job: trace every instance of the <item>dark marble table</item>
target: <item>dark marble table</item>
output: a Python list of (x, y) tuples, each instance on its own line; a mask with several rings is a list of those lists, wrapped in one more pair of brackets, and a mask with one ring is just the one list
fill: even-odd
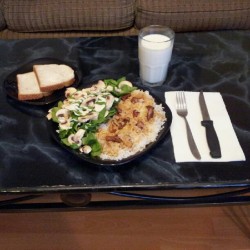
[(137, 42), (137, 37), (117, 37), (21, 40), (0, 40), (0, 77), (1, 81), (0, 100), (0, 193), (23, 194), (36, 194), (56, 192), (108, 192), (137, 191), (141, 193), (147, 190), (210, 188), (250, 188), (250, 59), (250, 31), (223, 31), (219, 32), (183, 33), (177, 34), (168, 76), (165, 85), (150, 90), (164, 101), (164, 91), (174, 90), (207, 91), (219, 91), (222, 95), (240, 143), (246, 156), (246, 162), (214, 163), (186, 163), (176, 164), (174, 157), (172, 143), (170, 134), (155, 148), (141, 158), (123, 166), (113, 167), (102, 167), (78, 160), (54, 142), (47, 130), (47, 122), (45, 116), (51, 105), (43, 106), (33, 106), (20, 103), (7, 96), (3, 87), (3, 82), (7, 75), (29, 61), (39, 58), (48, 57), (61, 59), (76, 66), (82, 74), (82, 79), (79, 87), (83, 87), (88, 83), (107, 78), (116, 78), (123, 76), (139, 85), (141, 84), (138, 73)]

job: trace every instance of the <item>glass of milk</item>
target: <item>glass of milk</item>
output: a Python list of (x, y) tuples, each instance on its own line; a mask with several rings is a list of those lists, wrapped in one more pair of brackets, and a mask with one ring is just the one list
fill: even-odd
[(138, 45), (139, 56), (140, 72), (140, 77), (143, 84), (152, 87), (159, 86), (163, 84), (165, 80), (167, 75), (168, 67), (171, 58), (175, 35), (174, 31), (167, 27), (159, 25), (151, 25), (140, 30), (139, 34)]

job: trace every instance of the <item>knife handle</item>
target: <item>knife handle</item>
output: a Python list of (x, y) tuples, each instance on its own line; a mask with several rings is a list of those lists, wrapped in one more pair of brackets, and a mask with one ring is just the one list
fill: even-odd
[(219, 141), (215, 130), (213, 125), (213, 121), (211, 120), (205, 120), (201, 122), (202, 126), (204, 126), (206, 130), (206, 136), (208, 145), (210, 150), (210, 154), (212, 158), (221, 158), (221, 151)]

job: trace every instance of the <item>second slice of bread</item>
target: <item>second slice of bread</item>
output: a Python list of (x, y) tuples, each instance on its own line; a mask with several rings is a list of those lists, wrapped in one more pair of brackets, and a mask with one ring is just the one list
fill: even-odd
[(32, 100), (39, 99), (52, 93), (50, 92), (42, 92), (40, 89), (39, 84), (37, 80), (36, 76), (34, 72), (27, 72), (29, 73), (17, 74), (18, 98), (20, 100)]
[(75, 79), (74, 70), (70, 67), (66, 65), (62, 64), (48, 64), (44, 65), (35, 65), (33, 66), (33, 70), (35, 73), (37, 77), (40, 87), (41, 91), (46, 91), (44, 92), (60, 89), (69, 86), (74, 83)]

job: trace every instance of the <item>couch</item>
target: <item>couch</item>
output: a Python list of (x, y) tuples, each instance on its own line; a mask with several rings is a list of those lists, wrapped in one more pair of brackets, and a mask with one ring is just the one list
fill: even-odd
[(139, 29), (147, 25), (154, 24), (158, 24), (167, 25), (177, 32), (199, 31), (208, 30), (243, 29), (250, 29), (250, 0), (195, 0), (191, 1), (181, 0), (52, 0), (0, 0), (0, 39), (39, 38), (67, 37), (80, 36), (94, 36), (137, 35)]

